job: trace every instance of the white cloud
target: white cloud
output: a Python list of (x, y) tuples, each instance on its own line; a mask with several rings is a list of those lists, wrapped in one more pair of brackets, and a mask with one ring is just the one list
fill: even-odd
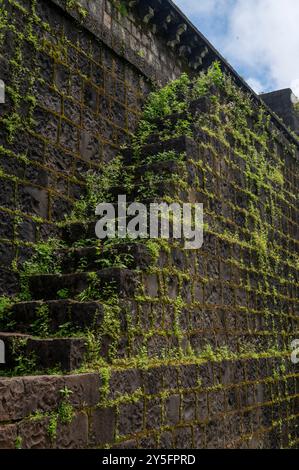
[(219, 10), (224, 8), (228, 2), (228, 0), (175, 0), (175, 2), (182, 10), (186, 14), (190, 16), (197, 15), (212, 13), (215, 14), (215, 12)]
[(258, 94), (262, 93), (264, 91), (264, 87), (262, 83), (257, 79), (252, 77), (251, 77), (246, 80), (250, 87)]
[[(208, 39), (216, 40), (221, 53), (239, 70), (245, 71), (245, 77), (256, 91), (291, 87), (295, 94), (299, 95), (299, 0), (175, 0), (178, 5), (201, 29), (201, 25), (212, 24)], [(215, 21), (215, 28), (213, 29), (213, 18), (224, 21)]]
[(299, 93), (299, 63), (298, 59), (299, 45), (299, 0), (237, 0), (233, 9), (229, 15), (229, 26), (225, 41), (224, 51), (231, 59), (248, 68), (251, 74), (261, 77), (261, 71), (265, 69), (268, 76), (263, 82), (273, 82), (274, 87), (281, 88), (295, 86), (294, 92)]

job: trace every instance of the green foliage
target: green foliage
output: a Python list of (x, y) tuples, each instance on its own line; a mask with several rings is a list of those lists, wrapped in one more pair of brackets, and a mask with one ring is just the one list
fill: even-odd
[(113, 202), (113, 196), (112, 192), (114, 188), (118, 187), (118, 186), (122, 180), (123, 174), (123, 162), (122, 157), (119, 156), (103, 166), (102, 171), (98, 173), (90, 172), (86, 175), (86, 193), (78, 200), (74, 204), (71, 216), (68, 216), (68, 221), (80, 221), (88, 219), (92, 216), (94, 217), (95, 209), (98, 204), (105, 202)]
[(74, 410), (72, 405), (66, 401), (62, 401), (58, 409), (58, 416), (61, 423), (67, 425), (65, 424), (69, 424), (72, 422), (74, 415)]
[(112, 3), (114, 6), (119, 12), (123, 17), (126, 17), (128, 15), (127, 2), (124, 0), (112, 0)]
[(284, 177), (282, 172), (279, 168), (275, 168), (271, 170), (268, 176), (271, 181), (280, 186), (284, 186)]
[(96, 272), (89, 272), (88, 275), (89, 284), (88, 287), (79, 294), (78, 293), (77, 299), (81, 302), (85, 302), (91, 300), (96, 300), (100, 299), (101, 293), (100, 287), (100, 282), (99, 280)]
[(117, 238), (105, 241), (102, 245), (98, 245), (97, 249), (99, 258), (96, 262), (100, 268), (108, 268), (112, 267), (125, 268), (130, 268), (134, 260), (134, 256), (130, 254), (125, 252), (125, 250), (121, 251), (122, 246), (127, 249), (127, 243), (134, 243), (129, 239), (120, 239)]
[(147, 156), (144, 160), (145, 165), (146, 164), (150, 164), (159, 162), (172, 161), (183, 161), (186, 155), (185, 153), (179, 153), (173, 150), (169, 151), (159, 152), (159, 153), (152, 155)]
[(253, 241), (258, 249), (262, 254), (267, 254), (268, 246), (268, 233), (266, 232), (267, 231), (262, 229), (258, 232), (254, 231), (252, 234)]
[(58, 416), (56, 413), (52, 413), (50, 416), (47, 431), (50, 438), (52, 442), (56, 440), (57, 434)]
[(212, 65), (207, 72), (202, 72), (199, 77), (195, 79), (193, 86), (192, 95), (192, 99), (196, 99), (207, 94), (211, 86), (215, 86), (221, 89), (225, 86), (225, 77), (222, 71), (220, 62), (216, 61)]
[(1, 296), (0, 299), (0, 321), (5, 320), (5, 317), (8, 312), (13, 304), (14, 303), (12, 299), (6, 296)]
[(63, 398), (64, 399), (68, 399), (73, 393), (72, 389), (71, 391), (67, 386), (64, 386), (64, 388), (59, 390), (60, 394)]
[(31, 414), (29, 418), (31, 422), (32, 421), (41, 421), (44, 417), (45, 416), (43, 412), (38, 410), (35, 411), (35, 412)]
[(37, 360), (36, 356), (33, 352), (28, 356), (24, 356), (24, 352), (20, 352), (18, 356), (16, 357), (15, 358), (16, 365), (12, 371), (12, 376), (18, 376), (29, 375), (37, 371)]
[(67, 299), (71, 296), (70, 295), (69, 289), (65, 288), (61, 289), (57, 291), (57, 296), (61, 299)]
[(101, 326), (101, 339), (109, 337), (110, 341), (108, 356), (113, 361), (117, 352), (117, 348), (120, 340), (121, 333), (120, 312), (120, 308), (118, 304), (118, 300), (116, 297), (112, 300), (111, 298), (109, 304), (104, 305), (104, 315), (103, 322)]
[(84, 9), (78, 0), (66, 0), (66, 5), (70, 10), (74, 10), (78, 12), (80, 16), (84, 18), (87, 16), (88, 12), (85, 8)]
[(61, 268), (60, 264), (61, 262), (60, 258), (56, 252), (64, 246), (61, 240), (54, 238), (50, 238), (45, 242), (39, 243), (35, 245), (35, 252), (31, 260), (25, 261), (23, 268), (23, 273), (27, 276), (39, 274), (58, 274), (61, 272)]
[(15, 449), (22, 449), (23, 438), (21, 436), (17, 436), (15, 442)]
[(171, 82), (161, 89), (150, 94), (143, 111), (143, 119), (147, 122), (152, 122), (166, 117), (173, 113), (180, 113), (187, 110), (187, 105), (186, 98), (190, 91), (191, 81), (187, 74), (182, 74), (180, 78)]
[(110, 390), (110, 380), (111, 372), (109, 367), (102, 367), (99, 372), (101, 379), (102, 383), (100, 391), (101, 393), (101, 401), (102, 401), (106, 400), (109, 394)]
[(86, 356), (86, 363), (90, 365), (90, 364), (94, 365), (98, 363), (101, 358), (101, 353), (100, 355), (101, 347), (100, 342), (98, 336), (95, 331), (89, 330), (85, 332), (85, 334), (87, 351)]
[(65, 386), (64, 388), (59, 391), (62, 398), (62, 400), (59, 405), (56, 411), (52, 412), (49, 417), (49, 422), (47, 431), (52, 441), (55, 441), (57, 437), (57, 431), (58, 423), (61, 423), (62, 425), (66, 425), (71, 423), (74, 417), (75, 412), (73, 406), (69, 403), (69, 399), (73, 392)]
[(152, 256), (153, 263), (155, 265), (159, 258), (161, 247), (158, 241), (152, 240), (147, 240), (145, 243), (147, 248)]
[[(202, 73), (199, 77), (193, 80), (185, 73), (180, 76), (177, 80), (172, 81), (163, 88), (151, 93), (148, 98), (143, 111), (143, 115), (138, 127), (133, 143), (136, 158), (139, 158), (139, 151), (142, 146), (152, 134), (159, 132), (159, 121), (163, 121), (166, 129), (161, 136), (161, 140), (176, 137), (183, 135), (192, 136), (192, 125), (193, 118), (188, 112), (190, 102), (209, 93), (210, 88), (213, 86), (223, 88), (225, 79), (219, 62), (214, 62), (207, 72)], [(169, 131), (167, 131), (167, 118), (171, 115), (177, 113), (184, 115), (178, 118), (173, 128), (171, 121), (169, 124)]]
[(8, 143), (12, 143), (16, 134), (23, 126), (23, 122), (20, 116), (17, 112), (15, 112), (10, 115), (9, 116), (2, 119), (2, 122), (6, 128), (8, 133)]
[(49, 324), (50, 320), (49, 315), (49, 308), (47, 304), (41, 304), (36, 310), (36, 320), (31, 325), (32, 330), (33, 334), (42, 337), (47, 337), (49, 334)]

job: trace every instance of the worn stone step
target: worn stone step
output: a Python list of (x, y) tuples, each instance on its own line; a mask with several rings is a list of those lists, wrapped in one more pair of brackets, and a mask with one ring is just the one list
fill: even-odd
[(104, 314), (104, 306), (99, 302), (77, 302), (73, 300), (53, 300), (45, 302), (41, 301), (19, 302), (12, 307), (9, 317), (9, 322), (6, 321), (6, 326), (5, 331), (17, 331), (21, 333), (36, 334), (40, 335), (44, 333), (50, 335), (67, 330), (74, 332), (84, 330), (91, 327), (97, 329), (101, 326)]
[(69, 245), (81, 242), (87, 244), (89, 240), (91, 246), (97, 239), (95, 232), (95, 227), (97, 220), (94, 215), (94, 218), (86, 222), (75, 222), (69, 223), (61, 227), (61, 233), (60, 233), (62, 241)]
[[(138, 161), (138, 163), (142, 165), (148, 158), (156, 155), (160, 153), (174, 151), (178, 155), (185, 152), (194, 154), (195, 145), (196, 145), (193, 139), (187, 136), (181, 136), (173, 138), (163, 141), (160, 140), (160, 136), (156, 134), (151, 136), (151, 140), (148, 144), (144, 145), (140, 151), (140, 155)], [(124, 160), (128, 165), (133, 159), (133, 150), (129, 148), (123, 151)], [(134, 169), (138, 171), (138, 167)]]
[[(183, 112), (174, 113), (164, 117), (163, 119), (155, 119), (151, 122), (156, 128), (156, 132), (149, 136), (147, 140), (146, 139), (147, 144), (156, 144), (160, 142), (162, 146), (164, 142), (168, 142), (168, 139), (161, 143), (161, 134), (169, 132), (169, 136), (171, 141), (171, 134), (174, 130), (180, 121), (191, 121), (191, 130), (196, 122), (196, 118), (207, 113), (211, 112), (213, 104), (209, 96), (204, 96), (190, 102), (187, 110)], [(127, 158), (125, 162), (130, 163), (134, 160), (132, 153), (126, 153)], [(143, 155), (143, 148), (142, 150), (139, 155)], [(190, 120), (190, 116), (193, 118)]]
[(35, 338), (31, 336), (18, 333), (6, 333), (0, 332), (0, 340), (3, 341), (5, 348), (5, 364), (2, 364), (0, 370), (6, 372), (13, 369), (17, 375), (27, 371), (36, 372), (40, 370), (52, 369), (56, 369), (64, 371), (71, 371), (80, 367), (84, 361), (87, 350), (86, 340), (83, 338), (59, 338), (43, 339)]
[(88, 272), (70, 274), (54, 275), (37, 275), (29, 277), (29, 289), (32, 296), (33, 300), (57, 300), (63, 298), (73, 299), (87, 289), (92, 287), (95, 294), (100, 299), (104, 299), (115, 293), (120, 296), (129, 297), (133, 295), (138, 283), (138, 276), (137, 272), (126, 269), (118, 268), (108, 268), (92, 273), (86, 273)]
[(136, 168), (136, 183), (140, 182), (140, 177), (146, 173), (149, 172), (160, 175), (164, 175), (167, 177), (181, 172), (181, 168), (180, 161), (170, 159), (165, 161), (152, 161), (148, 163), (142, 165)]
[(79, 271), (94, 271), (106, 267), (109, 263), (113, 266), (118, 264), (129, 269), (140, 269), (142, 270), (148, 268), (152, 262), (152, 255), (146, 246), (141, 243), (134, 243), (122, 242), (124, 243), (110, 244), (108, 248), (102, 245), (78, 248), (71, 248), (62, 253), (62, 263), (61, 267), (63, 273), (71, 273)]
[(160, 132), (166, 129), (171, 129), (172, 126), (176, 126), (179, 120), (180, 121), (189, 119), (191, 114), (193, 119), (198, 115), (202, 115), (210, 112), (213, 105), (211, 98), (207, 95), (208, 96), (203, 96), (193, 100), (189, 102), (186, 111), (173, 113), (166, 116), (162, 119), (161, 118), (155, 119), (152, 122), (157, 128)]

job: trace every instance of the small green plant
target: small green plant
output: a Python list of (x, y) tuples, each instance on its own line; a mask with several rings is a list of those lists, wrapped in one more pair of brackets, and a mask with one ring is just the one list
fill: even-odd
[(85, 302), (89, 300), (95, 300), (100, 299), (101, 296), (100, 281), (98, 277), (96, 272), (89, 272), (88, 275), (88, 279), (89, 283), (88, 287), (79, 294), (77, 295), (77, 299), (81, 302)]
[(70, 297), (70, 293), (69, 289), (65, 288), (61, 289), (57, 291), (57, 296), (61, 299), (68, 299)]
[(126, 17), (128, 13), (127, 4), (128, 3), (124, 0), (112, 0), (112, 3), (117, 10), (118, 10), (121, 15), (121, 16)]
[(35, 322), (31, 324), (32, 331), (35, 335), (43, 337), (47, 337), (49, 334), (49, 324), (50, 320), (49, 315), (49, 308), (47, 304), (41, 304), (36, 310), (36, 318)]
[(36, 410), (35, 412), (30, 415), (29, 419), (32, 421), (42, 421), (40, 420), (44, 419), (45, 415), (42, 411)]
[(16, 365), (12, 371), (12, 375), (20, 376), (25, 375), (29, 375), (36, 372), (37, 370), (37, 360), (36, 355), (32, 352), (29, 356), (25, 356), (23, 355), (25, 354), (21, 353), (15, 358)]
[(78, 0), (66, 0), (66, 7), (72, 10), (76, 10), (79, 14), (80, 16), (84, 18), (87, 16), (88, 12), (85, 8), (84, 9)]
[(22, 449), (22, 445), (23, 439), (21, 436), (17, 436), (15, 442), (15, 448), (18, 449)]
[(110, 368), (108, 367), (104, 367), (100, 369), (100, 375), (102, 383), (100, 391), (101, 393), (101, 400), (102, 402), (106, 400), (109, 394), (110, 390), (110, 374), (111, 376)]
[(64, 400), (61, 403), (59, 406), (58, 411), (58, 417), (61, 423), (64, 424), (69, 424), (72, 422), (74, 415), (74, 410), (72, 405), (68, 402)]
[(69, 404), (69, 399), (73, 392), (73, 391), (69, 389), (65, 386), (64, 388), (59, 391), (62, 398), (62, 400), (58, 407), (57, 411), (50, 414), (48, 427), (47, 431), (52, 441), (55, 441), (57, 437), (57, 431), (58, 423), (65, 425), (71, 423), (74, 417), (74, 409), (70, 402)]
[(59, 274), (61, 271), (61, 261), (58, 255), (58, 250), (64, 246), (61, 240), (54, 238), (50, 238), (45, 242), (39, 243), (35, 245), (35, 252), (31, 260), (25, 261), (23, 268), (23, 274), (27, 277), (32, 275), (41, 274)]
[(3, 319), (5, 319), (5, 316), (13, 304), (14, 303), (12, 299), (6, 296), (1, 296), (0, 299), (0, 321)]
[(275, 183), (280, 186), (284, 186), (284, 178), (283, 174), (281, 170), (277, 168), (274, 168), (269, 174), (269, 179)]
[(158, 154), (148, 156), (144, 159), (144, 163), (149, 164), (160, 162), (171, 161), (183, 161), (186, 155), (185, 153), (179, 153), (173, 150), (169, 151), (167, 151), (156, 153)]
[(202, 73), (195, 81), (194, 86), (192, 93), (192, 97), (195, 99), (206, 94), (211, 86), (215, 85), (220, 88), (223, 88), (225, 83), (225, 77), (222, 71), (220, 61), (215, 61), (206, 73)]
[(60, 394), (63, 398), (64, 399), (68, 399), (73, 393), (73, 391), (66, 386), (64, 388), (59, 390)]
[(104, 165), (99, 173), (89, 172), (86, 176), (86, 191), (84, 195), (82, 195), (80, 199), (76, 201), (73, 207), (72, 214), (68, 217), (68, 221), (80, 221), (89, 219), (94, 216), (95, 210), (98, 204), (109, 201), (109, 202), (113, 202), (113, 195), (112, 193), (113, 189), (119, 185), (124, 175), (122, 157), (115, 157), (110, 163)]
[(57, 429), (58, 421), (58, 417), (56, 413), (51, 413), (49, 420), (47, 431), (50, 438), (52, 442), (56, 440), (57, 436)]

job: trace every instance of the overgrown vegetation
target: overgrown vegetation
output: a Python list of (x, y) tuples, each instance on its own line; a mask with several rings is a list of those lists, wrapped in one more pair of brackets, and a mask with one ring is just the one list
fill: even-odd
[(56, 411), (49, 414), (42, 414), (42, 416), (49, 416), (48, 433), (49, 436), (54, 443), (57, 437), (57, 428), (59, 424), (63, 425), (67, 425), (71, 423), (74, 417), (74, 409), (70, 401), (70, 396), (72, 395), (73, 391), (65, 387), (60, 390), (61, 401)]
[[(142, 240), (153, 258), (147, 272), (158, 277), (157, 297), (149, 295), (142, 285), (134, 299), (139, 308), (137, 312), (121, 301), (113, 284), (101, 284), (96, 269), (88, 274), (89, 286), (75, 298), (79, 302), (99, 301), (103, 308), (103, 320), (99, 328), (90, 328), (80, 333), (86, 337), (87, 351), (85, 363), (77, 372), (100, 370), (102, 379), (101, 404), (109, 405), (141, 399), (142, 391), (137, 391), (135, 396), (120, 396), (113, 403), (108, 399), (110, 374), (113, 366), (125, 369), (132, 367), (144, 369), (161, 365), (201, 364), (205, 362), (217, 362), (249, 358), (281, 357), (285, 353), (279, 342), (283, 332), (277, 330), (276, 323), (279, 310), (275, 305), (284, 296), (268, 281), (294, 282), (283, 278), (282, 265), (298, 269), (298, 260), (283, 248), (273, 236), (273, 224), (281, 215), (280, 203), (291, 204), (294, 199), (286, 185), (285, 164), (273, 143), (279, 140), (264, 109), (258, 107), (222, 72), (219, 64), (215, 63), (207, 72), (192, 80), (186, 75), (150, 95), (145, 107), (143, 116), (133, 141), (133, 162), (126, 164), (121, 156), (103, 167), (100, 174), (88, 174), (86, 193), (75, 205), (70, 221), (84, 222), (93, 218), (95, 206), (102, 202), (115, 202), (118, 190), (142, 201), (159, 197), (159, 188), (163, 185), (169, 188), (172, 182), (177, 190), (189, 191), (191, 185), (209, 204), (207, 210), (209, 218), (206, 233), (214, 236), (223, 243), (227, 242), (236, 250), (249, 249), (256, 263), (233, 257), (229, 260), (234, 268), (245, 272), (238, 286), (245, 289), (248, 296), (252, 293), (274, 298), (273, 310), (261, 312), (267, 321), (267, 348), (255, 340), (251, 330), (245, 333), (252, 339), (233, 347), (208, 344), (199, 349), (194, 346), (184, 325), (184, 317), (193, 308), (200, 313), (201, 305), (191, 292), (189, 300), (182, 295), (183, 284), (191, 285), (192, 277), (188, 269), (159, 264), (161, 255), (171, 258), (172, 250), (181, 248), (166, 240)], [(210, 209), (218, 202), (211, 186), (211, 175), (215, 177), (214, 165), (220, 177), (222, 168), (231, 165), (231, 170), (244, 174), (244, 179), (238, 182), (232, 178), (236, 194), (243, 195), (239, 202), (226, 201), (232, 214), (242, 213), (245, 222), (236, 224), (232, 219)], [(64, 248), (58, 240), (51, 240), (38, 248), (36, 255), (25, 267), (24, 279), (33, 273), (61, 273), (61, 259), (55, 254)], [(134, 262), (132, 255), (118, 248), (137, 242), (118, 239), (97, 243), (99, 269), (114, 267), (130, 269)], [(157, 152), (151, 155), (143, 155), (142, 146), (150, 141), (154, 133), (158, 142), (186, 135), (196, 140), (204, 157), (192, 160), (190, 156), (174, 150)], [(55, 441), (58, 423), (70, 422), (74, 413), (67, 396), (49, 419), (48, 433)], [(32, 326), (36, 335), (49, 337), (49, 311), (42, 305)], [(176, 162), (179, 174), (171, 175), (153, 170), (152, 165)], [(207, 107), (204, 112), (196, 114), (190, 111), (193, 101), (207, 97)], [(197, 176), (187, 185), (186, 163), (194, 166), (202, 176), (201, 181)], [(177, 279), (179, 294), (171, 298), (168, 291), (169, 281), (173, 276)], [(154, 312), (157, 305), (171, 313), (171, 319), (163, 315), (158, 324)], [(96, 240), (79, 240), (72, 249), (94, 246)], [(165, 343), (155, 354), (151, 350), (151, 341), (158, 338)], [(118, 353), (123, 341), (127, 343), (125, 357), (121, 360)], [(253, 317), (258, 312), (245, 307), (239, 313)], [(71, 294), (63, 287), (57, 294), (60, 299), (68, 298)], [(88, 260), (82, 258), (78, 270), (85, 272)], [(201, 276), (202, 285), (209, 286), (209, 278)], [(167, 202), (177, 201), (178, 195), (168, 196)], [(2, 299), (3, 311), (10, 306), (6, 299)], [(65, 334), (72, 330), (70, 324), (60, 331)], [(216, 141), (219, 155), (208, 139)], [(143, 324), (145, 314), (149, 316), (146, 329)], [(257, 287), (252, 284), (254, 276), (258, 277)], [(291, 154), (295, 150), (288, 146), (285, 151)], [(28, 293), (24, 280), (25, 299)], [(20, 371), (24, 365), (20, 360)]]
[(66, 5), (68, 9), (76, 11), (82, 18), (85, 18), (87, 16), (88, 12), (82, 5), (79, 0), (66, 0)]

